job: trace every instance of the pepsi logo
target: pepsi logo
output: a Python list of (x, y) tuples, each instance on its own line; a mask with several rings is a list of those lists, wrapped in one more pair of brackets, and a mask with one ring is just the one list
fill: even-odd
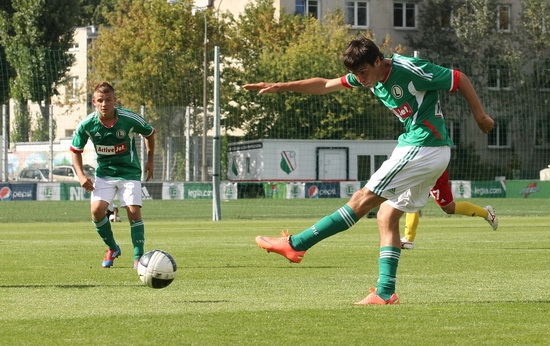
[(311, 198), (318, 198), (319, 196), (319, 190), (317, 186), (313, 185), (314, 186), (310, 186), (308, 190), (308, 197)]
[(10, 188), (6, 186), (0, 189), (0, 200), (10, 200), (11, 198), (12, 192)]

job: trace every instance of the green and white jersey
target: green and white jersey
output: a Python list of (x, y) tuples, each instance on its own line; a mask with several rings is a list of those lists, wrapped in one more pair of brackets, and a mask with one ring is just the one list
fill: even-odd
[(97, 156), (97, 161), (96, 176), (101, 177), (106, 177), (124, 180), (141, 180), (141, 165), (136, 150), (135, 139), (138, 134), (148, 137), (154, 134), (155, 129), (149, 124), (139, 115), (129, 110), (121, 108), (115, 108), (116, 120), (112, 126), (107, 127), (101, 122), (99, 113), (96, 111), (88, 115), (84, 120), (79, 123), (72, 140), (71, 151), (76, 152), (82, 152), (88, 140), (92, 140)]
[[(460, 72), (434, 64), (426, 60), (394, 54), (392, 58), (391, 69), (385, 80), (376, 84), (371, 90), (400, 120), (405, 125), (405, 132), (398, 137), (398, 146), (426, 146), (430, 147), (445, 146), (452, 146), (453, 142), (449, 136), (441, 109), (439, 98), (439, 91), (444, 89), (454, 93), (458, 88)], [(350, 88), (362, 87), (353, 74), (349, 73), (341, 78), (342, 85)]]

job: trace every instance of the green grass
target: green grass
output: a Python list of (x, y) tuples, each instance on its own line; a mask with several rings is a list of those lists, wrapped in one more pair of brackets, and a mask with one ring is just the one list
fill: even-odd
[(353, 302), (362, 299), (377, 280), (378, 241), (376, 220), (364, 219), (353, 228), (320, 243), (310, 250), (301, 264), (291, 264), (281, 257), (256, 248), (253, 238), (259, 234), (275, 234), (286, 227), (295, 233), (307, 227), (345, 202), (337, 200), (239, 200), (222, 203), (222, 221), (212, 222), (212, 201), (145, 201), (143, 213), (146, 224), (147, 249), (159, 248), (169, 251), (178, 263), (178, 275), (170, 287), (154, 290), (141, 285), (133, 268), (128, 226), (125, 222), (112, 225), (123, 252), (112, 269), (101, 269), (100, 264), (104, 246), (92, 228), (87, 202), (0, 202), (0, 252), (5, 260), (0, 275), (0, 345), (289, 345), (294, 344), (317, 345), (526, 345), (550, 343), (550, 269), (548, 258), (550, 251), (550, 202), (543, 200), (503, 199), (471, 201), (481, 205), (494, 204), (501, 224), (496, 233), (481, 219), (446, 215), (431, 201), (423, 211), (414, 250), (403, 252), (400, 263), (397, 289), (402, 304), (394, 306), (352, 306)]

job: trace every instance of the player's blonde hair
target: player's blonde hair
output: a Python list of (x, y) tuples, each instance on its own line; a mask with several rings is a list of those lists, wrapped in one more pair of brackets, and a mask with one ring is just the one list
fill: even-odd
[(97, 93), (114, 93), (114, 88), (110, 83), (106, 82), (101, 82), (94, 87), (94, 95), (97, 91)]

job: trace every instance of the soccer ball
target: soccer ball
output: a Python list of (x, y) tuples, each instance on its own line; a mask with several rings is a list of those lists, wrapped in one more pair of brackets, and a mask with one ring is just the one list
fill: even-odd
[(175, 277), (177, 268), (175, 260), (168, 252), (156, 249), (145, 253), (140, 259), (137, 268), (137, 272), (140, 279), (143, 284), (156, 289), (164, 288), (171, 284)]
[(115, 215), (113, 214), (112, 213), (109, 217), (110, 222), (121, 222), (121, 220), (120, 216), (117, 215), (115, 220)]

